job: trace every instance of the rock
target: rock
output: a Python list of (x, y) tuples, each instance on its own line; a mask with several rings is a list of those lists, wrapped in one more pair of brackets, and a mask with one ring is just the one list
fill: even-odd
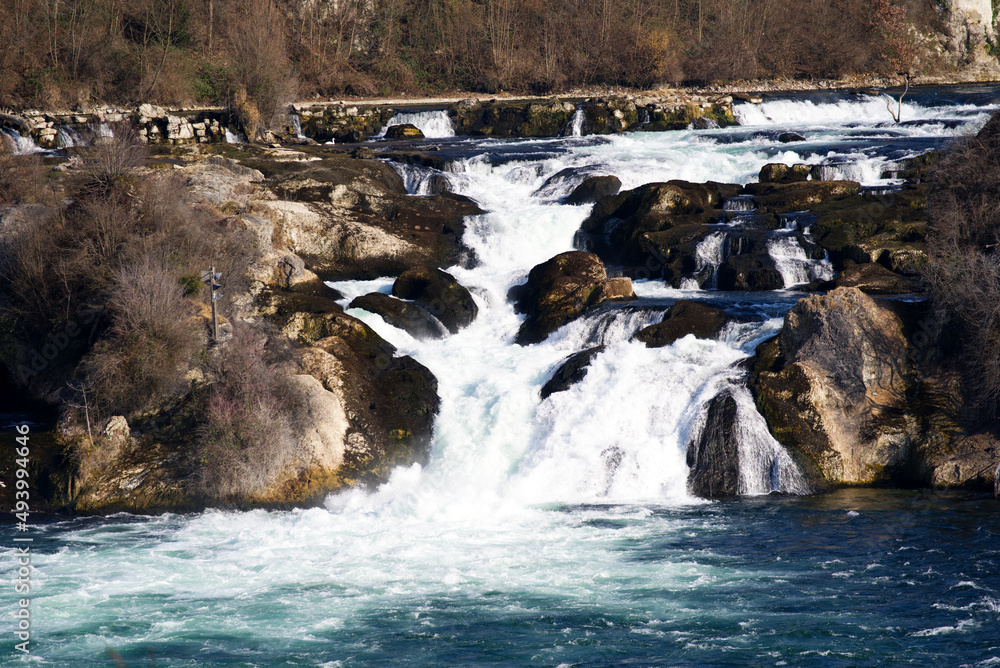
[(593, 176), (586, 179), (571, 192), (564, 201), (568, 204), (583, 204), (596, 202), (602, 198), (617, 195), (621, 187), (621, 181), (615, 176)]
[(834, 280), (835, 287), (855, 287), (868, 294), (902, 294), (916, 292), (919, 287), (915, 280), (897, 274), (876, 263), (857, 264), (844, 268)]
[(760, 254), (742, 254), (730, 256), (718, 269), (717, 278), (718, 289), (726, 291), (768, 291), (784, 288), (784, 280), (782, 276), (773, 265), (773, 261), (768, 255)]
[(782, 163), (770, 163), (763, 166), (759, 173), (759, 184), (772, 183), (778, 183), (780, 184), (802, 182), (807, 180), (809, 176), (809, 165), (797, 164), (793, 166), (789, 166)]
[(604, 345), (586, 349), (570, 356), (560, 365), (541, 389), (540, 394), (542, 401), (557, 392), (563, 391), (582, 380), (587, 374), (588, 366), (596, 355), (604, 351)]
[(640, 330), (632, 338), (641, 341), (651, 348), (661, 347), (672, 344), (676, 340), (692, 333), (696, 338), (711, 339), (718, 335), (728, 321), (726, 314), (720, 310), (697, 301), (685, 300), (678, 300), (667, 312), (660, 323), (648, 326)]
[(807, 139), (801, 135), (797, 133), (791, 132), (786, 132), (779, 134), (778, 141), (782, 143), (788, 143), (805, 141)]
[(615, 277), (608, 279), (599, 289), (595, 298), (595, 303), (602, 303), (608, 301), (629, 301), (638, 299), (634, 292), (631, 279), (627, 277)]
[(712, 129), (718, 129), (720, 126), (718, 122), (708, 117), (700, 116), (692, 121), (692, 127), (699, 130)]
[[(600, 199), (594, 206), (591, 213), (581, 226), (581, 234), (590, 249), (608, 263), (645, 269), (650, 259), (650, 240), (653, 234), (685, 226), (704, 225), (715, 221), (723, 212), (718, 208), (724, 198), (735, 195), (740, 188), (721, 184), (696, 184), (680, 181), (673, 181), (665, 183), (654, 183)], [(662, 264), (662, 260), (667, 258), (655, 258)]]
[(816, 214), (815, 207), (828, 201), (853, 196), (859, 192), (861, 186), (855, 181), (803, 181), (778, 183), (763, 182), (744, 186), (744, 193), (755, 195), (755, 201), (758, 207), (764, 207), (775, 213), (790, 213), (805, 210), (813, 210)]
[(929, 457), (925, 464), (930, 484), (936, 487), (983, 489), (996, 488), (998, 461), (1000, 461), (1000, 443), (994, 434), (980, 433), (957, 438), (945, 449)]
[(689, 468), (688, 487), (692, 494), (705, 498), (714, 498), (736, 496), (739, 492), (739, 460), (738, 409), (736, 401), (730, 393), (725, 392), (712, 399), (708, 408), (706, 422), (698, 439), (689, 443), (686, 456)]
[(760, 354), (750, 381), (758, 406), (775, 438), (789, 449), (817, 484), (867, 484), (905, 478), (917, 426), (906, 414), (917, 380), (900, 317), (855, 288), (839, 288), (824, 296), (814, 295), (801, 300), (787, 313), (774, 354)]
[(349, 308), (360, 308), (379, 315), (390, 325), (402, 329), (417, 339), (440, 338), (446, 336), (448, 332), (441, 322), (419, 305), (401, 300), (381, 293), (371, 293), (356, 298), (350, 303)]
[(355, 149), (351, 154), (353, 158), (364, 160), (372, 160), (376, 159), (377, 155), (373, 149), (363, 146)]
[(596, 255), (580, 251), (570, 251), (558, 255), (551, 259), (532, 268), (525, 284), (512, 288), (508, 297), (514, 302), (516, 311), (526, 314), (515, 341), (521, 345), (539, 342), (563, 325), (579, 317), (587, 307), (595, 304), (597, 295), (607, 279), (603, 263)]
[(472, 323), (478, 314), (478, 308), (470, 292), (451, 275), (434, 267), (418, 266), (406, 270), (394, 282), (392, 290), (393, 295), (400, 298), (415, 301), (432, 314), (453, 334)]
[(421, 139), (425, 138), (424, 133), (418, 128), (411, 124), (402, 124), (389, 127), (385, 133), (385, 139)]
[(103, 432), (104, 438), (121, 446), (126, 445), (131, 437), (131, 430), (125, 417), (120, 415), (117, 415), (110, 418)]

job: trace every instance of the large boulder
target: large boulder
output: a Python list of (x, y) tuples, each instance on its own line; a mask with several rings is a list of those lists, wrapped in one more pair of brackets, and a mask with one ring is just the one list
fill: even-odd
[[(817, 181), (791, 180), (797, 178), (795, 170), (784, 165), (772, 166), (776, 172), (770, 178), (780, 178), (778, 182), (764, 182), (747, 184), (744, 188), (744, 193), (754, 195), (757, 206), (765, 208), (776, 213), (790, 213), (813, 208), (829, 200), (835, 200), (856, 195), (860, 190), (860, 184), (853, 181)], [(781, 168), (785, 168), (789, 172), (782, 174)]]
[(739, 254), (730, 256), (718, 269), (717, 282), (718, 289), (729, 291), (769, 291), (784, 288), (784, 280), (781, 274), (777, 270), (771, 257), (765, 253), (755, 254)]
[(697, 301), (679, 300), (667, 312), (660, 323), (645, 327), (635, 334), (634, 338), (645, 343), (647, 347), (660, 347), (668, 345), (691, 333), (697, 338), (709, 339), (717, 336), (728, 321), (726, 314), (720, 310)]
[(517, 311), (527, 315), (517, 334), (516, 342), (522, 345), (540, 342), (563, 325), (577, 318), (590, 306), (597, 303), (597, 295), (607, 281), (606, 271), (600, 258), (593, 254), (581, 251), (569, 251), (561, 254), (531, 269), (526, 283), (512, 288), (509, 295)]
[(478, 308), (470, 292), (450, 274), (432, 267), (419, 266), (412, 267), (401, 274), (393, 284), (392, 292), (394, 296), (416, 302), (432, 314), (452, 333), (456, 333), (473, 322), (478, 314)]
[(736, 496), (739, 492), (739, 419), (737, 402), (730, 393), (726, 392), (714, 397), (708, 407), (706, 422), (698, 439), (688, 445), (686, 457), (689, 468), (688, 486), (691, 493), (704, 498), (712, 498)]
[(417, 339), (441, 338), (447, 335), (448, 331), (439, 320), (418, 304), (401, 300), (381, 293), (371, 293), (355, 298), (348, 307), (363, 309), (379, 315), (390, 325), (402, 329)]
[(856, 288), (839, 288), (824, 296), (813, 295), (799, 301), (786, 315), (785, 323), (777, 339), (763, 344), (750, 381), (760, 409), (776, 439), (796, 454), (807, 473), (819, 484), (867, 484), (905, 479), (909, 473), (909, 459), (917, 434), (917, 424), (906, 415), (918, 380), (901, 318), (890, 309), (879, 304)]

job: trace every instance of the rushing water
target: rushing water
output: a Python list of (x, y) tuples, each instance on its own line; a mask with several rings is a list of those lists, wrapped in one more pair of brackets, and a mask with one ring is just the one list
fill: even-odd
[[(882, 166), (938, 145), (985, 119), (985, 105), (904, 106), (911, 125), (890, 126), (872, 102), (859, 98), (815, 100), (806, 96), (737, 109), (742, 128), (533, 141), (453, 140), (435, 143), (451, 163), (445, 174), (406, 170), (408, 188), (421, 193), (432, 175), (479, 202), (486, 213), (468, 220), (465, 243), (476, 252), (478, 266), (448, 270), (473, 292), (481, 311), (473, 325), (443, 340), (418, 341), (363, 310), (350, 311), (437, 375), (442, 402), (429, 466), (398, 469), (384, 487), (329, 496), (323, 507), (290, 512), (232, 512), (66, 520), (41, 527), (33, 563), (34, 654), (39, 665), (106, 665), (105, 648), (114, 648), (132, 665), (143, 665), (149, 652), (159, 666), (612, 665), (1000, 665), (1000, 526), (993, 500), (910, 492), (852, 491), (810, 498), (800, 474), (753, 408), (740, 365), (760, 342), (777, 332), (797, 293), (738, 294), (696, 289), (676, 290), (654, 281), (636, 282), (637, 303), (603, 306), (532, 347), (512, 344), (520, 321), (505, 296), (532, 266), (568, 249), (589, 208), (559, 203), (588, 174), (615, 174), (629, 187), (674, 178), (747, 183), (765, 163), (777, 160), (855, 168), (869, 187), (892, 184)], [(740, 499), (708, 503), (687, 494), (685, 449), (703, 427), (706, 403), (725, 390), (737, 397), (743, 464)], [(681, 297), (707, 300), (737, 317), (716, 341), (686, 337), (655, 350), (629, 339)], [(542, 401), (538, 390), (567, 355), (603, 343), (583, 381)], [(789, 284), (824, 268), (790, 247), (796, 218), (774, 236)], [(392, 287), (388, 279), (335, 284), (346, 298)], [(784, 146), (776, 135), (790, 129), (808, 141)], [(705, 248), (707, 267), (725, 250)]]

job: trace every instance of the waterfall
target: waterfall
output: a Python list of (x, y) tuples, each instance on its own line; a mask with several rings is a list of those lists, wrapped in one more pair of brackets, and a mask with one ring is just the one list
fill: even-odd
[(727, 232), (713, 232), (696, 245), (696, 267), (695, 274), (700, 275), (706, 269), (711, 269), (711, 275), (705, 283), (706, 289), (716, 289), (718, 268), (725, 261), (724, 250)]
[(811, 260), (807, 256), (794, 232), (781, 230), (771, 233), (767, 240), (767, 250), (777, 270), (782, 276), (786, 288), (805, 284), (815, 280), (832, 280), (834, 271), (828, 260)]
[(237, 130), (232, 130), (226, 126), (225, 131), (225, 142), (233, 144), (242, 143), (246, 143), (246, 139), (244, 135)]
[(15, 131), (7, 128), (0, 128), (0, 139), (4, 146), (8, 146), (11, 153), (15, 155), (23, 155), (37, 152), (41, 150), (31, 137), (26, 137)]
[(436, 185), (440, 186), (448, 183), (448, 177), (437, 170), (415, 165), (391, 161), (387, 163), (399, 174), (403, 181), (408, 194), (422, 196), (435, 194), (435, 190), (440, 193), (440, 187), (435, 188)]
[(738, 195), (727, 199), (723, 203), (723, 210), (730, 212), (751, 212), (757, 209), (753, 195)]
[(575, 137), (582, 137), (583, 124), (585, 117), (585, 115), (582, 109), (578, 107), (574, 112), (570, 123), (571, 129), (570, 136)]
[(308, 138), (303, 133), (301, 123), (301, 116), (297, 113), (293, 112), (289, 114), (292, 129), (297, 139), (304, 140)]
[(73, 128), (69, 126), (60, 126), (57, 132), (55, 143), (55, 148), (67, 148), (84, 145), (84, 143), (78, 132)]
[[(801, 468), (784, 448), (771, 434), (764, 419), (757, 410), (751, 392), (742, 384), (730, 383), (723, 386), (719, 394), (727, 394), (735, 400), (736, 406), (735, 435), (739, 465), (738, 493), (742, 495), (762, 495), (774, 492), (799, 495), (812, 493), (812, 489)], [(692, 431), (692, 442), (698, 441), (706, 425), (707, 404), (702, 410)]]
[(429, 111), (398, 112), (392, 116), (386, 125), (380, 132), (378, 136), (384, 136), (388, 128), (395, 125), (410, 124), (420, 129), (426, 138), (446, 138), (455, 136), (453, 124), (446, 110), (432, 110)]

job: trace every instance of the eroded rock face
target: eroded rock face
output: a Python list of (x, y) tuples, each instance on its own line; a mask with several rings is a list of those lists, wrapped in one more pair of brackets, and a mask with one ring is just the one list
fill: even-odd
[(577, 318), (590, 306), (596, 303), (597, 294), (607, 281), (607, 277), (603, 262), (596, 255), (580, 251), (570, 251), (556, 256), (532, 269), (525, 284), (513, 288), (508, 296), (514, 303), (517, 310), (527, 316), (518, 333), (516, 342), (522, 345), (540, 342), (561, 326)]
[(653, 348), (669, 345), (678, 339), (690, 334), (698, 338), (708, 339), (716, 337), (728, 321), (726, 314), (719, 309), (692, 300), (678, 300), (667, 312), (661, 322), (644, 328), (635, 334), (634, 338)]
[(736, 401), (730, 393), (726, 392), (714, 398), (709, 404), (705, 425), (699, 438), (688, 446), (687, 455), (687, 463), (690, 469), (688, 480), (689, 491), (694, 495), (705, 498), (712, 498), (736, 496), (739, 492), (739, 436), (737, 432), (738, 410)]
[(770, 350), (762, 351), (752, 384), (759, 407), (775, 437), (799, 457), (812, 479), (829, 484), (867, 484), (906, 477), (911, 451), (918, 436), (918, 426), (907, 408), (916, 388), (916, 373), (909, 356), (909, 346), (900, 317), (855, 288), (839, 288), (822, 297), (814, 295), (799, 301), (787, 314), (783, 329)]

